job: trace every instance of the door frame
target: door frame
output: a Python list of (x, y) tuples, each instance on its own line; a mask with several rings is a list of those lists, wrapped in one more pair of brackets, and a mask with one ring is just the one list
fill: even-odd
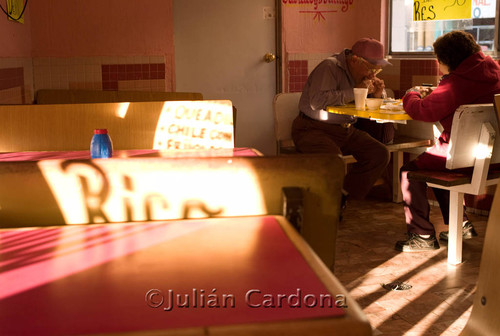
[(283, 92), (283, 61), (282, 26), (282, 11), (281, 0), (275, 0), (275, 38), (276, 44), (275, 48), (276, 58), (276, 93), (280, 93)]

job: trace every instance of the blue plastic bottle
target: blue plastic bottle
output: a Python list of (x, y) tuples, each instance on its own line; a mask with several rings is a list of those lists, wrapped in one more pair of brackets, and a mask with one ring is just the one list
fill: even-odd
[(107, 129), (95, 129), (94, 134), (92, 138), (90, 148), (91, 158), (111, 158), (112, 156), (113, 148), (111, 138), (109, 137)]

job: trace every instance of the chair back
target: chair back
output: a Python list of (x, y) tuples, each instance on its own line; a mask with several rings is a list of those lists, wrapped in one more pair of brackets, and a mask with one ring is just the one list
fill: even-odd
[(389, 88), (385, 88), (387, 98), (394, 98), (395, 96), (394, 92), (393, 90)]
[(275, 95), (273, 103), (274, 119), (275, 136), (278, 154), (280, 154), (282, 147), (293, 146), (293, 143), (291, 135), (292, 124), (294, 119), (298, 116), (299, 112), (299, 107), (298, 107), (301, 94), (299, 91), (294, 93), (280, 93)]
[[(490, 154), (485, 152), (483, 146), (479, 146), (480, 135), (484, 124), (490, 124), (496, 134), (498, 134), (498, 123), (493, 104), (476, 104), (474, 105), (463, 105), (458, 108), (454, 115), (452, 126), (446, 166), (447, 169), (455, 169), (475, 166), (476, 158), (482, 158)], [(500, 162), (500, 138), (497, 136), (494, 141), (490, 164), (496, 163)]]

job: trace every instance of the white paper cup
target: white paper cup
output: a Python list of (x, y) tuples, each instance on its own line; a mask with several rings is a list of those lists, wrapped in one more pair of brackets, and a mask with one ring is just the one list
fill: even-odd
[(357, 110), (365, 110), (366, 99), (368, 92), (368, 88), (353, 88), (354, 92), (355, 106)]

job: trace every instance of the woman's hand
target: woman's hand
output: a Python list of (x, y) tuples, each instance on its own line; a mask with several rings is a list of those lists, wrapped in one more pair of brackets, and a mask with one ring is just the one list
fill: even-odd
[(420, 94), (421, 98), (424, 98), (433, 92), (434, 89), (436, 89), (436, 87), (424, 86), (415, 86), (406, 91), (406, 93), (411, 92), (416, 92)]
[(420, 94), (422, 98), (424, 98), (428, 95), (431, 94), (436, 87), (426, 86), (419, 86), (418, 89), (420, 90)]

